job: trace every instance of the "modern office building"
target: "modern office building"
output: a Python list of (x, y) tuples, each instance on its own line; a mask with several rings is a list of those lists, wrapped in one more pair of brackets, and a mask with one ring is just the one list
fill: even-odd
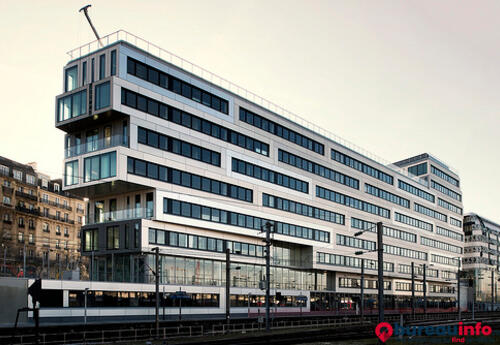
[[(281, 293), (280, 305), (296, 305), (304, 294), (311, 310), (358, 309), (361, 257), (354, 252), (374, 250), (376, 246), (375, 224), (383, 221), (386, 309), (410, 308), (412, 261), (415, 268), (417, 298), (422, 299), (424, 269), (426, 274), (429, 309), (454, 307), (458, 257), (463, 256), (462, 205), (459, 177), (453, 170), (431, 155), (425, 154), (392, 164), (386, 164), (351, 146), (333, 135), (229, 82), (129, 33), (120, 31), (103, 38), (104, 48), (94, 43), (70, 51), (71, 59), (64, 68), (63, 93), (56, 98), (55, 126), (66, 133), (64, 190), (90, 199), (87, 224), (82, 229), (82, 255), (92, 258), (89, 270), (94, 281), (153, 283), (154, 247), (160, 247), (160, 271), (162, 290), (171, 293), (180, 289), (200, 296), (200, 305), (222, 305), (224, 298), (226, 247), (231, 250), (230, 278), (232, 306), (246, 308), (250, 294), (250, 306), (264, 300), (258, 283), (265, 280), (265, 254), (262, 227), (269, 222), (273, 231), (271, 289)], [(377, 253), (364, 253), (366, 309), (376, 308)], [(127, 305), (127, 295), (120, 295), (122, 305)], [(353, 235), (360, 230), (368, 230), (357, 238)]]
[[(80, 230), (85, 218), (85, 204), (82, 198), (76, 197), (62, 190), (62, 179), (51, 180), (49, 176), (36, 170), (36, 163), (22, 164), (0, 156), (0, 181), (2, 188), (0, 193), (1, 201), (0, 207), (1, 227), (1, 273), (5, 276), (49, 277), (58, 279), (64, 271), (70, 271), (79, 268), (80, 260)], [(27, 270), (23, 275), (25, 266)]]
[[(464, 221), (464, 232), (465, 238), (463, 268), (465, 272), (465, 278), (470, 281), (471, 289), (467, 300), (472, 301), (475, 293), (475, 299), (478, 309), (483, 310), (498, 309), (500, 301), (499, 295), (500, 263), (500, 225), (474, 213), (465, 214)], [(476, 292), (472, 292), (473, 287)]]

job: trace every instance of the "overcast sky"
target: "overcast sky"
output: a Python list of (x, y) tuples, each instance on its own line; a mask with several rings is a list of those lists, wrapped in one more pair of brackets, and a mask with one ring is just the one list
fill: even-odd
[(62, 175), (63, 133), (54, 127), (55, 96), (62, 93), (62, 67), (68, 62), (67, 51), (95, 39), (79, 7), (91, 2), (90, 15), (101, 37), (121, 28), (150, 41), (282, 106), (389, 161), (395, 161), (425, 152), (431, 153), (459, 171), (462, 184), (464, 208), (499, 222), (500, 170), (499, 156), (500, 132), (500, 32), (498, 24), (500, 1), (295, 1), (285, 0), (247, 1), (49, 1), (0, 0), (0, 36), (1, 113), (0, 155), (25, 163), (36, 161), (41, 171), (58, 178)]

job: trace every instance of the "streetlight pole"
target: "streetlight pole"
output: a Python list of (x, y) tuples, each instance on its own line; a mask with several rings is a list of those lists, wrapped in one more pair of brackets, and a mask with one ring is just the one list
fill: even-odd
[(87, 323), (87, 299), (89, 288), (85, 288), (84, 295), (85, 293), (84, 304), (84, 325), (88, 324)]
[(412, 295), (411, 300), (412, 316), (414, 320), (415, 318), (415, 277), (414, 266), (414, 262), (411, 262), (411, 283)]
[(460, 272), (461, 274), (460, 268), (457, 273), (457, 297), (458, 315), (458, 319), (460, 322), (461, 318), (461, 312), (460, 295)]
[(378, 263), (378, 296), (379, 318), (379, 323), (384, 322), (384, 294), (383, 271), (383, 226), (382, 222), (377, 222), (377, 241)]
[(360, 297), (360, 316), (362, 323), (364, 319), (364, 267), (365, 261), (363, 257), (361, 260), (361, 278)]
[(229, 328), (230, 320), (230, 248), (226, 248), (226, 304), (226, 322)]
[(249, 291), (248, 296), (248, 318), (250, 318), (250, 302), (251, 294)]
[(426, 277), (426, 264), (423, 264), (423, 288), (424, 306), (424, 313), (426, 316), (427, 312), (427, 294)]
[(270, 238), (271, 228), (274, 225), (267, 221), (265, 225), (266, 233), (266, 241), (265, 239), (266, 247), (266, 332), (270, 332), (270, 322), (269, 324), (270, 318), (270, 252), (271, 242)]
[[(377, 251), (378, 257), (377, 264), (378, 262), (378, 301), (379, 323), (384, 322), (384, 293), (383, 270), (383, 222), (376, 222), (377, 234), (377, 249), (364, 252), (362, 251), (356, 251), (355, 255), (365, 254), (363, 253)], [(371, 228), (369, 229), (365, 229), (357, 232), (353, 235), (356, 237), (362, 234), (366, 231), (373, 229)]]
[(152, 249), (155, 253), (155, 288), (156, 296), (155, 317), (156, 339), (159, 339), (159, 308), (160, 304), (159, 297), (159, 285), (160, 281), (159, 276), (160, 278), (159, 269), (159, 247), (156, 247)]

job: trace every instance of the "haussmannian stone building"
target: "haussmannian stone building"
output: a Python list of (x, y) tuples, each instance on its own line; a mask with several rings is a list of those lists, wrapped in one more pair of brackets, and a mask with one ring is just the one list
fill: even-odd
[(64, 271), (75, 271), (81, 268), (80, 245), (81, 227), (85, 219), (86, 206), (83, 198), (74, 196), (63, 190), (62, 179), (51, 180), (49, 176), (36, 170), (36, 163), (22, 164), (0, 156), (0, 182), (1, 186), (0, 195), (0, 250), (0, 275), (5, 276), (15, 276), (22, 277), (25, 268), (25, 277), (60, 278)]

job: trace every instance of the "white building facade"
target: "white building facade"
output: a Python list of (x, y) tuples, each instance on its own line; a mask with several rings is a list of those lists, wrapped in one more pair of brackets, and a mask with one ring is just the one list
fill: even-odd
[[(223, 311), (225, 278), (225, 249), (231, 250), (231, 303), (233, 307), (258, 306), (264, 299), (258, 283), (265, 280), (265, 251), (261, 227), (269, 221), (273, 226), (271, 289), (282, 294), (276, 304), (284, 308), (297, 308), (307, 296), (306, 307), (313, 311), (358, 310), (361, 256), (353, 254), (361, 250), (368, 251), (376, 248), (375, 224), (380, 221), (384, 224), (384, 280), (387, 309), (398, 310), (411, 308), (411, 262), (415, 264), (417, 305), (422, 307), (423, 269), (426, 271), (428, 308), (453, 309), (456, 298), (456, 274), (463, 251), (462, 199), (458, 174), (432, 156), (425, 154), (389, 165), (383, 164), (263, 107), (179, 67), (180, 63), (163, 60), (161, 52), (145, 51), (121, 39), (70, 61), (64, 68), (64, 93), (56, 97), (56, 127), (66, 132), (64, 190), (89, 198), (88, 220), (82, 231), (82, 254), (92, 259), (88, 269), (94, 281), (138, 283), (153, 283), (154, 247), (160, 247), (160, 276), (162, 287), (167, 293), (181, 289), (192, 294), (193, 305), (218, 307)], [(376, 253), (365, 253), (365, 309), (376, 309)], [(354, 233), (368, 228), (363, 235), (355, 238)]]

